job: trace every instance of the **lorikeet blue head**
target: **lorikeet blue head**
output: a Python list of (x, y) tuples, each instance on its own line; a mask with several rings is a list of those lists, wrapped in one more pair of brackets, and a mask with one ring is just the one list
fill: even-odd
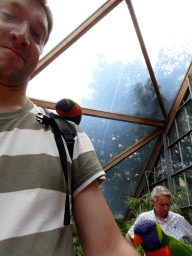
[(143, 220), (141, 221), (140, 221), (135, 225), (134, 232), (135, 233), (134, 240), (135, 245), (141, 244), (143, 248), (146, 252), (155, 251), (161, 248), (161, 242), (163, 238), (162, 230), (158, 224), (150, 220)]

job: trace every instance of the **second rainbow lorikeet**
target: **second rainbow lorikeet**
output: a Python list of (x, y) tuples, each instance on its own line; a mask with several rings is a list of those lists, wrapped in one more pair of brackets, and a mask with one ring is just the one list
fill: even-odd
[(135, 225), (134, 232), (135, 233), (134, 237), (134, 241), (135, 245), (141, 244), (145, 252), (146, 256), (192, 256), (192, 250), (189, 246), (174, 238), (164, 233), (161, 228), (157, 223), (150, 220), (142, 220)]

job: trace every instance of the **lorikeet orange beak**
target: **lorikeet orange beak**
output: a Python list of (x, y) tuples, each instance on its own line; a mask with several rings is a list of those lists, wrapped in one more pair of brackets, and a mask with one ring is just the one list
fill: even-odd
[(135, 246), (136, 246), (143, 243), (142, 237), (138, 235), (135, 235), (134, 238), (134, 242)]

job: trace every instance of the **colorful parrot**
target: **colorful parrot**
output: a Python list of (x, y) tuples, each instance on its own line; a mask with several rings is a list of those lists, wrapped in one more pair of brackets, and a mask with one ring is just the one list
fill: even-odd
[(134, 244), (136, 245), (141, 244), (145, 252), (146, 256), (192, 256), (192, 249), (187, 245), (172, 237), (165, 234), (157, 223), (150, 220), (142, 220), (135, 225), (134, 232)]

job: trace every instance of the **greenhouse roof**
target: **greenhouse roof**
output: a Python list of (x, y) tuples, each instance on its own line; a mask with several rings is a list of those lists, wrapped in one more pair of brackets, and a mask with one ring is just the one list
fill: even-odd
[(124, 202), (124, 198), (139, 195), (142, 188), (141, 182), (144, 172), (149, 171), (162, 142), (162, 134), (169, 126), (185, 91), (186, 87), (182, 82), (190, 65), (192, 54), (192, 42), (190, 33), (191, 25), (190, 21), (192, 0), (179, 1), (129, 0), (110, 0), (106, 2), (102, 0), (92, 1), (87, 0), (77, 1), (48, 0), (53, 13), (54, 21), (54, 29), (37, 68), (32, 77), (26, 94), (39, 105), (44, 105), (54, 110), (54, 103), (63, 98), (70, 98), (82, 106), (83, 116), (80, 126), (88, 135), (92, 142), (98, 157), (106, 173), (106, 180), (101, 187), (103, 193), (115, 217), (126, 217), (127, 207)]

